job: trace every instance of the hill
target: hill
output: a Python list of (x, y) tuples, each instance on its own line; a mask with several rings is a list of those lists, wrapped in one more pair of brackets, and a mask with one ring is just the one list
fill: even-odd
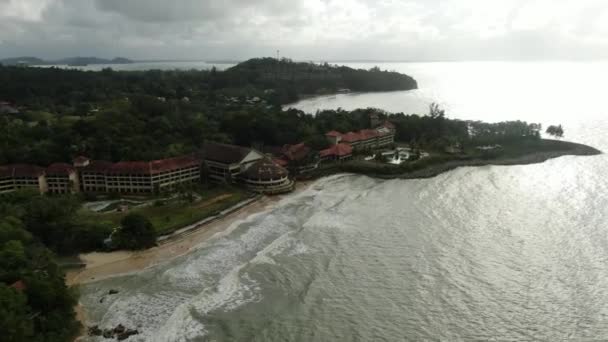
[(352, 91), (357, 92), (407, 90), (417, 89), (417, 82), (411, 76), (390, 71), (384, 71), (376, 67), (369, 70), (355, 69), (344, 66), (331, 65), (327, 63), (321, 64), (301, 62), (297, 62), (287, 59), (278, 60), (274, 58), (255, 58), (241, 63), (225, 71), (222, 75), (222, 87), (249, 85), (261, 89), (273, 89), (277, 91), (285, 91), (289, 93), (290, 100), (297, 100), (297, 95), (313, 95)]

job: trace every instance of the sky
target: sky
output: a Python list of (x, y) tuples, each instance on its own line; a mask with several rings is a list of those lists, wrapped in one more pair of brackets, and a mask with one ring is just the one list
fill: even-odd
[(252, 57), (273, 56), (280, 50), (280, 55), (298, 60), (408, 60), (415, 61), (438, 60), (493, 60), (608, 59), (608, 1), (602, 0), (276, 0), (0, 0), (0, 57), (35, 56), (50, 59), (72, 56), (125, 57), (134, 59), (241, 60)]

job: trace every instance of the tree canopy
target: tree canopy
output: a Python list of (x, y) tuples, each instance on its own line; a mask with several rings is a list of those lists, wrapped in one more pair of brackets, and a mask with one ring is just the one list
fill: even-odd
[(133, 213), (125, 216), (121, 222), (121, 226), (112, 236), (112, 241), (115, 246), (119, 248), (135, 250), (149, 248), (156, 245), (157, 234), (151, 222), (144, 215)]

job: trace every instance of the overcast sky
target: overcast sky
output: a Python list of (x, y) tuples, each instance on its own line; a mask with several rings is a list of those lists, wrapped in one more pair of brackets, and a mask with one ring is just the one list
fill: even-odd
[(348, 60), (365, 59), (388, 60), (559, 59), (608, 58), (608, 0), (309, 0), (0, 0), (0, 57), (33, 56), (52, 58), (72, 56), (127, 57), (137, 59), (242, 59), (258, 56), (273, 56), (279, 48), (282, 56), (298, 59), (323, 60)]

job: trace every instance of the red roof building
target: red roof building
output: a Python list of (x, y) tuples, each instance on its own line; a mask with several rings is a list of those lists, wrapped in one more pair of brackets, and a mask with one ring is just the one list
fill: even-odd
[(332, 145), (330, 148), (320, 151), (320, 156), (322, 160), (344, 160), (352, 157), (353, 148), (349, 144), (343, 143), (338, 143), (340, 144)]
[(300, 161), (306, 158), (311, 151), (310, 147), (303, 143), (301, 143), (294, 145), (284, 145), (282, 151), (283, 156), (289, 161)]

